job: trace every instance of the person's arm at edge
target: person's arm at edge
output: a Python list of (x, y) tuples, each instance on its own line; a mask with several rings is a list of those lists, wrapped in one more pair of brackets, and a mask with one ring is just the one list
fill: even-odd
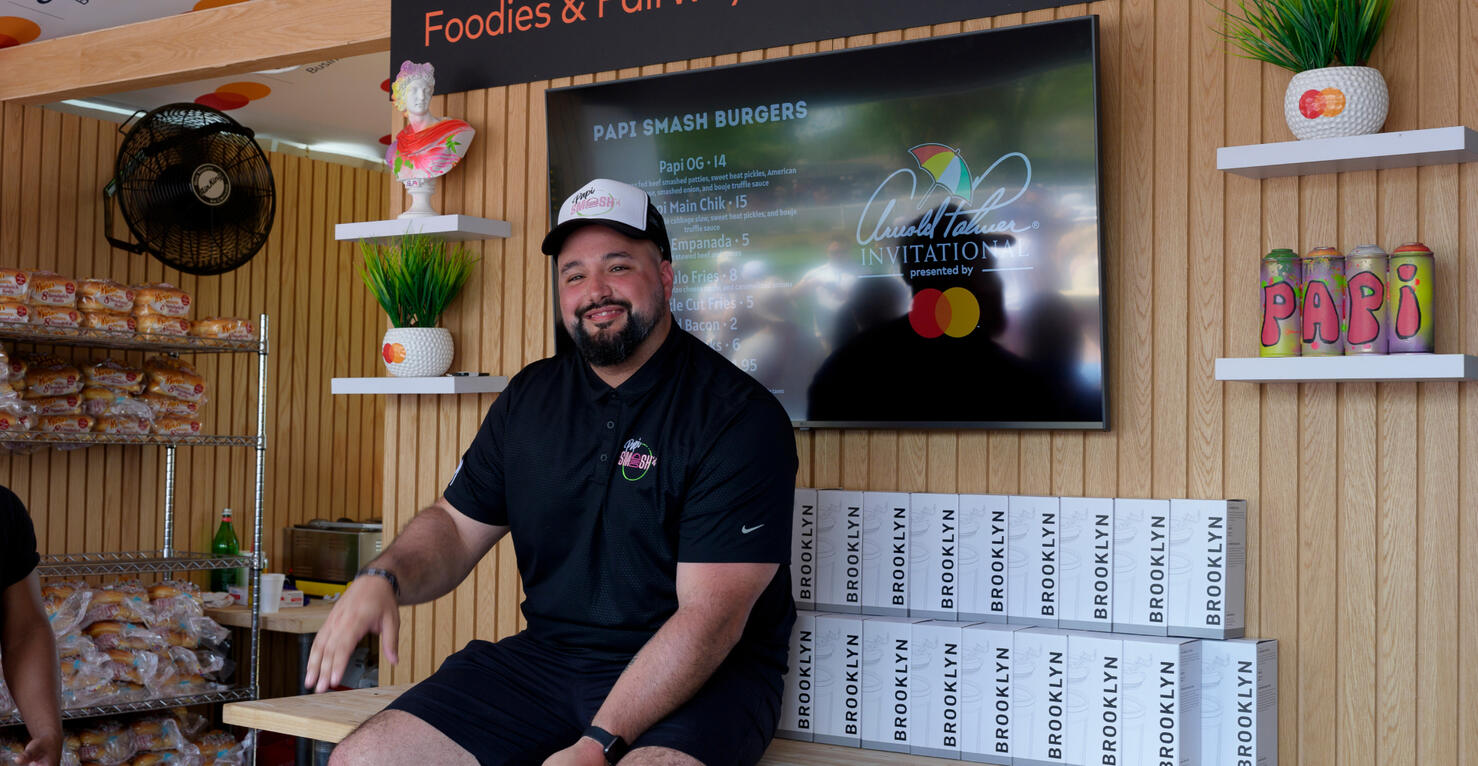
[[(645, 731), (692, 697), (704, 684), (739, 641), (754, 604), (776, 574), (779, 565), (772, 563), (678, 563), (676, 581), (678, 608), (640, 650), (615, 683), (591, 723), (631, 743)], [(584, 736), (573, 745), (547, 759), (545, 764), (586, 764), (596, 766), (606, 763), (600, 745)]]
[(4, 677), (31, 738), (26, 747), (21, 762), (27, 765), (55, 766), (61, 757), (62, 733), (59, 705), (59, 671), (55, 639), (42, 604), (38, 574), (34, 572), (0, 592), (0, 607), (3, 611), (3, 630), (0, 634), (0, 644), (3, 648)]
[(304, 685), (320, 693), (338, 684), (358, 641), (368, 632), (379, 633), (386, 656), (392, 664), (398, 662), (399, 607), (428, 602), (454, 589), (493, 545), (507, 533), (509, 527), (484, 524), (461, 513), (443, 497), (418, 513), (385, 551), (368, 565), (394, 573), (400, 588), (398, 600), (388, 579), (371, 575), (356, 579), (335, 605), (315, 639), (307, 664)]

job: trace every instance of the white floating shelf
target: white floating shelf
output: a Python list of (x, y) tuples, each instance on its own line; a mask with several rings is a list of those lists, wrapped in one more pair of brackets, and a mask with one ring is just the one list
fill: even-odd
[(438, 235), (447, 241), (464, 241), (511, 237), (511, 224), (505, 221), (455, 214), (411, 218), (335, 224), (335, 240), (379, 240), (402, 236), (408, 233), (421, 233)]
[(1478, 381), (1478, 356), (1459, 354), (1392, 354), (1319, 357), (1250, 358), (1220, 358), (1215, 360), (1215, 379), (1223, 381), (1264, 382), (1395, 381)]
[(1462, 126), (1448, 127), (1333, 138), (1226, 147), (1217, 149), (1217, 169), (1257, 179), (1287, 176), (1399, 168), (1478, 161), (1478, 132)]
[(437, 377), (393, 377), (331, 378), (331, 394), (338, 395), (454, 394), (470, 394), (495, 393), (503, 391), (508, 382), (507, 376), (441, 376)]

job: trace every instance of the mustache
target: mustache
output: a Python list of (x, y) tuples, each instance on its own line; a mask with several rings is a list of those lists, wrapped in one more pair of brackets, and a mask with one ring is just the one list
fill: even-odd
[(576, 314), (577, 318), (582, 319), (590, 312), (612, 306), (621, 308), (630, 313), (631, 309), (631, 304), (623, 300), (611, 298), (598, 303), (585, 306), (579, 309)]

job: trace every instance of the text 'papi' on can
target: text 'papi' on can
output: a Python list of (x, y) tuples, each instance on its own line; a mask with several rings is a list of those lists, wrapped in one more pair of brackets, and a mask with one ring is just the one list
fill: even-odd
[(1308, 252), (1302, 259), (1302, 282), (1300, 312), (1302, 356), (1335, 356), (1344, 354), (1345, 320), (1345, 258), (1335, 247), (1319, 246)]
[(1386, 283), (1389, 266), (1389, 255), (1377, 245), (1369, 244), (1357, 246), (1346, 257), (1345, 262), (1347, 302), (1345, 355), (1387, 354), (1388, 344), (1386, 298), (1387, 288)]
[(1263, 257), (1261, 264), (1261, 293), (1262, 319), (1260, 335), (1260, 357), (1287, 357), (1301, 355), (1299, 307), (1299, 298), (1302, 281), (1302, 266), (1298, 256), (1292, 249), (1280, 248), (1271, 251)]
[(1391, 254), (1388, 281), (1388, 349), (1389, 353), (1431, 353), (1435, 351), (1434, 276), (1435, 265), (1433, 254), (1423, 243), (1414, 242), (1401, 245)]

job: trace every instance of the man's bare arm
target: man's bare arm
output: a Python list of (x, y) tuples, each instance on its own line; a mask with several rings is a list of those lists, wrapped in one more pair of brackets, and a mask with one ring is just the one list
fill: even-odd
[(31, 738), (21, 762), (25, 764), (57, 764), (61, 754), (62, 733), (58, 700), (59, 679), (57, 654), (54, 637), (42, 604), (38, 575), (34, 573), (0, 592), (0, 627), (0, 644), (3, 648), (4, 677)]

